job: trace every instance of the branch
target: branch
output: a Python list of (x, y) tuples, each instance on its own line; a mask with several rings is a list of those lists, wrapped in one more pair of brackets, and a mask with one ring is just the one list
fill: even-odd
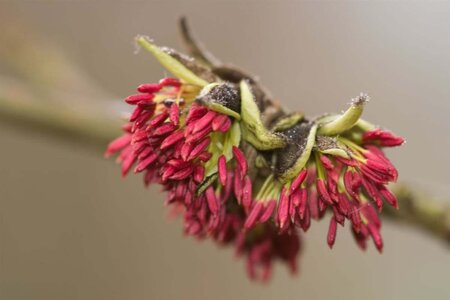
[(45, 134), (66, 141), (90, 148), (96, 151), (103, 150), (109, 141), (110, 141), (120, 133), (120, 123), (117, 116), (114, 118), (106, 114), (100, 115), (87, 115), (75, 110), (70, 110), (64, 107), (50, 106), (30, 102), (22, 103), (0, 96), (0, 124), (10, 125), (15, 128), (20, 129), (28, 133), (32, 132)]
[[(7, 18), (0, 18), (0, 27), (5, 30), (0, 31), (0, 44), (6, 47), (0, 47), (0, 69), (6, 69), (7, 73), (0, 72), (0, 125), (11, 125), (15, 128), (19, 128), (27, 132), (36, 132), (54, 136), (76, 144), (93, 148), (98, 151), (120, 132), (120, 122), (112, 108), (111, 101), (104, 100), (113, 98), (93, 82), (86, 72), (60, 49), (58, 45), (49, 41), (26, 24), (14, 21)], [(27, 39), (19, 38), (26, 35)]]
[(221, 65), (220, 60), (216, 58), (213, 54), (206, 49), (201, 42), (196, 39), (189, 27), (188, 22), (186, 17), (183, 16), (179, 18), (179, 24), (178, 22), (179, 27), (180, 35), (182, 41), (185, 47), (191, 55), (193, 57), (198, 61), (207, 66), (210, 67)]
[(442, 240), (447, 243), (450, 243), (450, 204), (438, 200), (425, 193), (411, 187), (405, 184), (398, 184), (392, 188), (398, 199), (400, 209), (397, 210), (391, 207), (387, 207), (382, 216), (397, 222), (413, 226), (423, 231), (429, 235)]
[[(49, 56), (48, 59), (30, 60), (37, 63), (31, 69), (36, 73), (43, 74), (42, 62), (53, 61), (54, 66), (58, 65), (59, 74), (71, 74), (66, 78), (56, 80), (50, 76), (43, 83), (42, 76), (31, 76), (25, 72), (30, 69), (21, 69), (22, 63), (28, 54), (17, 56), (17, 51), (12, 51), (7, 56), (7, 60), (27, 82), (16, 86), (4, 78), (0, 78), (0, 83), (7, 83), (0, 88), (0, 124), (10, 125), (27, 133), (32, 132), (39, 133), (87, 147), (98, 153), (102, 153), (107, 143), (120, 134), (120, 124), (119, 113), (112, 110), (112, 102), (96, 100), (99, 94), (102, 99), (108, 98), (104, 93), (98, 92), (96, 86), (92, 87), (85, 78), (85, 74), (76, 68), (76, 65), (64, 58), (59, 59), (57, 65), (52, 51), (45, 47), (45, 51), (41, 51), (42, 57)], [(450, 242), (450, 206), (443, 203), (404, 184), (399, 184), (394, 187), (394, 191), (398, 198), (400, 209), (396, 210), (386, 206), (382, 216), (395, 222), (416, 228), (439, 240)], [(188, 49), (209, 64), (220, 64), (204, 48), (198, 45), (184, 20), (180, 22), (183, 39)], [(72, 91), (72, 97), (56, 97), (50, 93), (43, 93), (42, 89), (38, 89), (30, 93), (25, 92), (29, 86), (41, 86), (53, 90), (57, 89), (67, 91), (67, 86), (74, 86), (80, 89)], [(236, 77), (253, 77), (243, 72), (236, 72), (234, 68), (219, 67), (215, 70)], [(270, 115), (275, 115), (281, 111), (280, 106), (270, 101), (265, 109), (274, 108), (272, 113), (266, 112), (266, 116), (270, 119)], [(80, 96), (79, 90), (85, 91), (94, 89), (90, 96)], [(4, 41), (9, 39), (0, 36), (0, 40)], [(54, 101), (62, 98), (67, 101)], [(41, 44), (36, 42), (34, 48), (36, 52), (36, 45)], [(73, 99), (73, 95), (77, 95), (77, 99)], [(37, 77), (39, 82), (34, 82)]]
[[(102, 151), (107, 143), (119, 134), (119, 119), (106, 113), (99, 113), (95, 115), (83, 115), (62, 107), (56, 108), (43, 105), (19, 104), (10, 99), (0, 98), (0, 122), (12, 125), (27, 132), (33, 131), (86, 146), (97, 152)], [(382, 216), (395, 222), (420, 229), (435, 238), (450, 243), (450, 206), (445, 205), (431, 197), (417, 191), (404, 184), (399, 184), (394, 187), (394, 191), (398, 198), (400, 209), (396, 210), (386, 206)]]

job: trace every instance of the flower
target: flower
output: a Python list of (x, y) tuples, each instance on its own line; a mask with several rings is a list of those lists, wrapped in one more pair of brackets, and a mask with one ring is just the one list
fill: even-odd
[(344, 226), (347, 219), (357, 243), (364, 250), (368, 239), (372, 239), (377, 249), (381, 252), (383, 244), (380, 232), (381, 223), (376, 208), (381, 211), (384, 201), (393, 206), (398, 207), (395, 197), (386, 185), (397, 180), (398, 172), (382, 151), (382, 147), (399, 146), (404, 140), (359, 118), (369, 97), (363, 94), (353, 100), (351, 107), (342, 115), (328, 115), (314, 119), (307, 119), (301, 114), (287, 114), (282, 111), (270, 122), (262, 116), (271, 102), (256, 81), (239, 73), (226, 77), (223, 68), (219, 74), (170, 49), (157, 47), (145, 37), (138, 37), (138, 43), (153, 54), (175, 77), (167, 77), (154, 84), (142, 84), (137, 89), (139, 93), (127, 97), (124, 101), (135, 108), (123, 128), (124, 134), (109, 144), (105, 156), (117, 153), (124, 177), (133, 169), (135, 173), (143, 173), (145, 185), (153, 183), (161, 185), (167, 194), (166, 204), (183, 213), (184, 234), (201, 239), (208, 238), (221, 245), (234, 245), (237, 255), (246, 257), (248, 277), (264, 281), (269, 280), (274, 260), (285, 262), (293, 274), (297, 269), (297, 262), (301, 248), (300, 231), (308, 231), (312, 219), (325, 219), (327, 211), (331, 213), (327, 242), (331, 249), (335, 243), (338, 225)]

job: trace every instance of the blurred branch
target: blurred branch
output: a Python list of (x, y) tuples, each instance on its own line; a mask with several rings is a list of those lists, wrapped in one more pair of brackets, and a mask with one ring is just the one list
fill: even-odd
[(222, 64), (221, 63), (220, 60), (215, 57), (211, 52), (206, 49), (200, 41), (195, 38), (195, 36), (190, 29), (188, 22), (186, 17), (182, 16), (179, 20), (179, 26), (180, 36), (183, 43), (185, 47), (188, 51), (196, 60), (205, 65), (209, 67), (214, 67)]
[[(89, 116), (75, 113), (69, 110), (61, 108), (54, 108), (46, 106), (18, 103), (10, 99), (0, 98), (0, 122), (8, 123), (28, 131), (33, 131), (51, 135), (58, 138), (67, 140), (90, 147), (95, 151), (103, 150), (108, 142), (118, 135), (119, 121), (117, 117), (110, 116), (106, 113)], [(393, 221), (417, 228), (438, 239), (450, 242), (450, 207), (404, 184), (399, 184), (394, 187), (394, 191), (398, 198), (400, 209), (396, 210), (386, 206), (382, 216)]]
[(400, 208), (397, 210), (391, 207), (387, 207), (383, 214), (383, 216), (394, 221), (415, 227), (423, 231), (429, 235), (442, 240), (450, 244), (450, 205), (431, 196), (408, 185), (403, 183), (404, 184), (397, 184), (393, 189), (398, 199)]
[(110, 139), (119, 133), (120, 122), (112, 108), (111, 101), (104, 100), (113, 98), (91, 80), (90, 76), (75, 62), (56, 44), (48, 40), (43, 36), (33, 31), (33, 27), (5, 15), (0, 20), (1, 29), (0, 34), (0, 75), (0, 124), (9, 125), (31, 132), (39, 132), (98, 150), (106, 145)]
[[(6, 64), (12, 69), (18, 78), (2, 78), (0, 73), (0, 123), (10, 125), (16, 128), (49, 135), (81, 145), (85, 145), (98, 152), (103, 151), (107, 143), (119, 134), (120, 122), (117, 112), (113, 111), (111, 101), (98, 101), (111, 98), (102, 91), (98, 89), (78, 67), (63, 55), (54, 55), (60, 51), (39, 40), (17, 38), (17, 25), (9, 28), (12, 32), (8, 35), (6, 30), (0, 33), (0, 40), (3, 45), (14, 45), (9, 49), (0, 49), (0, 64)], [(400, 209), (385, 208), (384, 217), (396, 222), (415, 227), (438, 239), (450, 242), (450, 207), (404, 184), (399, 184), (394, 187), (394, 191), (398, 198)], [(189, 50), (209, 64), (218, 64), (217, 60), (208, 53), (194, 38), (187, 25), (186, 20), (182, 19), (180, 25), (183, 40)], [(28, 41), (33, 47), (24, 46), (22, 41)], [(51, 68), (48, 67), (48, 62), (52, 62)], [(23, 49), (33, 49), (28, 52)], [(240, 73), (236, 76), (245, 76)]]
[(116, 136), (119, 132), (120, 124), (119, 120), (108, 117), (106, 115), (98, 116), (87, 115), (60, 107), (52, 107), (31, 102), (27, 103), (14, 101), (14, 99), (6, 99), (0, 95), (0, 123), (29, 132), (41, 133), (54, 136), (58, 138), (85, 146), (93, 148), (98, 151), (106, 146), (108, 142)]

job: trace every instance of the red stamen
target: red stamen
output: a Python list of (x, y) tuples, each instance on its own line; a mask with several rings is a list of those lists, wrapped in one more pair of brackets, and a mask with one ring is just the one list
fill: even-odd
[(336, 237), (337, 225), (336, 221), (334, 217), (333, 216), (330, 220), (330, 222), (327, 237), (327, 242), (330, 248), (332, 248), (335, 242)]
[(138, 86), (137, 90), (142, 93), (154, 93), (160, 91), (160, 90), (162, 87), (162, 85), (158, 84), (150, 83), (152, 84), (142, 84)]
[(227, 174), (226, 161), (226, 157), (223, 155), (221, 155), (218, 160), (218, 172), (220, 181), (223, 187), (225, 185), (227, 181)]

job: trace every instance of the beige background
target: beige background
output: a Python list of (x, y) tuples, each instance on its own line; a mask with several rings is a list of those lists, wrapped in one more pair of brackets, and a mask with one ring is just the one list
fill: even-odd
[[(381, 256), (372, 247), (365, 253), (359, 252), (347, 229), (339, 230), (335, 249), (329, 251), (326, 242), (326, 223), (315, 223), (306, 237), (300, 277), (291, 278), (282, 266), (277, 266), (273, 281), (266, 286), (249, 282), (245, 275), (243, 262), (233, 259), (231, 249), (218, 249), (209, 242), (200, 243), (181, 236), (180, 222), (167, 221), (162, 195), (156, 186), (146, 190), (137, 176), (122, 180), (114, 162), (102, 160), (102, 153), (91, 152), (80, 146), (17, 130), (2, 123), (0, 129), (0, 299), (332, 299), (450, 299), (450, 254), (448, 247), (412, 229), (386, 223), (383, 230), (386, 247)], [(391, 129), (407, 138), (406, 147), (389, 152), (400, 171), (401, 179), (430, 190), (441, 196), (449, 195), (450, 101), (450, 2), (286, 2), (222, 2), (204, 1), (127, 2), (118, 3), (95, 1), (35, 1), (0, 2), (0, 10), (18, 22), (26, 21), (56, 43), (85, 70), (89, 76), (111, 94), (111, 99), (119, 99), (131, 93), (138, 84), (157, 80), (165, 73), (147, 54), (133, 55), (133, 37), (138, 33), (148, 34), (161, 44), (179, 47), (175, 23), (177, 16), (187, 14), (202, 39), (217, 56), (259, 74), (262, 80), (288, 108), (302, 110), (312, 115), (327, 111), (341, 111), (352, 97), (363, 91), (373, 96), (364, 117)]]

